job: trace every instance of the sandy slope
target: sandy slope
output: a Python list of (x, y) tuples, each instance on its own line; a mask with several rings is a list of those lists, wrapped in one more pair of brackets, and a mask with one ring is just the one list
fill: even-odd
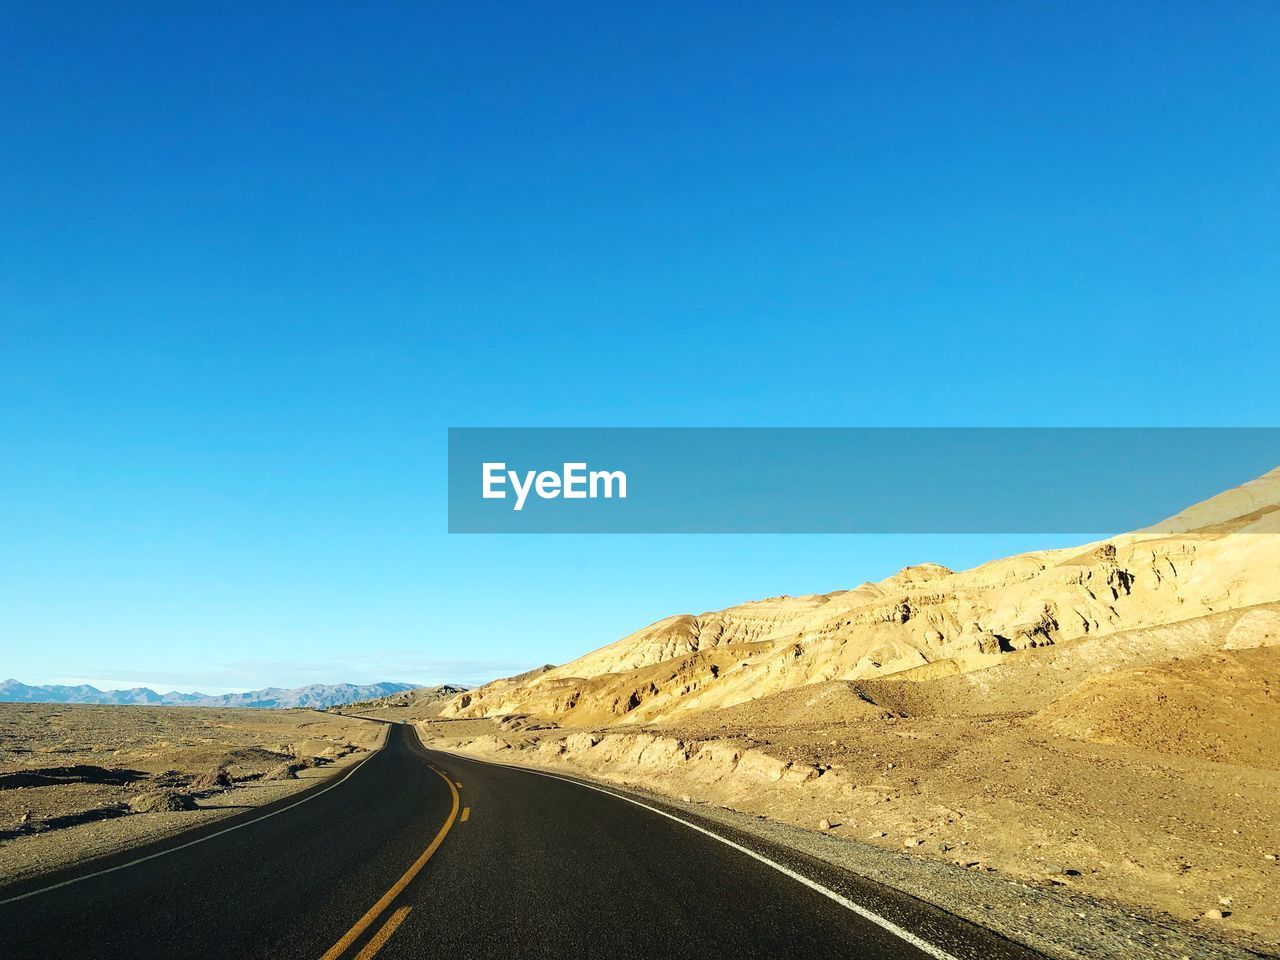
[(768, 599), (705, 614), (672, 616), (567, 664), (467, 692), (446, 703), (442, 716), (475, 717), (530, 713), (568, 726), (663, 721), (694, 711), (731, 705), (810, 683), (883, 677), (929, 665), (928, 675), (981, 669), (1000, 662), (1007, 653), (1183, 620), (1280, 598), (1280, 470), (1186, 511), (1156, 528), (1075, 549), (1027, 553), (956, 573), (934, 564), (910, 567), (883, 581), (832, 594)]
[(1280, 943), (1276, 858), (1280, 845), (1280, 470), (1145, 530), (1072, 549), (1018, 555), (958, 573), (927, 563), (846, 592), (759, 601), (705, 614), (672, 616), (565, 665), (486, 685), (433, 706), (423, 730), (443, 744), (485, 755), (560, 767), (814, 828), (827, 820), (834, 835), (1118, 901), (1270, 948)]

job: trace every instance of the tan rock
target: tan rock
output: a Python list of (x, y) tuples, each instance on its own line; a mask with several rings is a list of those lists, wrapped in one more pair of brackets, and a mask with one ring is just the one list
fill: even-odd
[[(443, 703), (442, 717), (478, 717), (523, 714), (566, 726), (669, 721), (687, 713), (729, 707), (779, 692), (825, 683), (898, 676), (919, 681), (989, 669), (1013, 653), (1103, 637), (1280, 599), (1280, 469), (1193, 507), (1156, 527), (1078, 548), (1027, 553), (956, 573), (934, 564), (915, 565), (879, 582), (832, 593), (754, 601), (706, 614), (671, 616), (560, 667), (545, 668), (462, 693)], [(1233, 650), (1280, 644), (1280, 611), (1253, 611), (1218, 645)]]
[[(1030, 552), (957, 572), (926, 563), (846, 591), (754, 601), (703, 614), (670, 616), (571, 662), (492, 683), (434, 705), (446, 722), (423, 721), (424, 734), (480, 754), (545, 765), (806, 827), (833, 830), (832, 808), (850, 811), (847, 827), (874, 821), (880, 829), (859, 835), (883, 847), (891, 835), (912, 851), (926, 834), (940, 855), (964, 846), (964, 867), (1025, 881), (1069, 884), (1073, 894), (1105, 898), (1183, 917), (1200, 915), (1226, 888), (1245, 903), (1261, 902), (1273, 884), (1280, 809), (1280, 713), (1274, 683), (1280, 672), (1280, 470), (1182, 512), (1158, 526), (1073, 548)], [(1231, 923), (1280, 943), (1280, 915), (1247, 909)]]

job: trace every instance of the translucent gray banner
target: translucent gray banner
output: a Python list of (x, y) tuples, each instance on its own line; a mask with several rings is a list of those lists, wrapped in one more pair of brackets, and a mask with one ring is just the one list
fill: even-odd
[[(1193, 504), (1255, 480), (1280, 465), (1280, 428), (750, 428), (746, 429), (596, 428), (454, 428), (449, 431), (449, 531), (460, 533), (1116, 533), (1162, 523)], [(1218, 523), (1276, 506), (1279, 475), (1218, 501), (1214, 511), (1166, 523), (1168, 530)], [(1274, 532), (1276, 524), (1244, 521), (1232, 528)]]

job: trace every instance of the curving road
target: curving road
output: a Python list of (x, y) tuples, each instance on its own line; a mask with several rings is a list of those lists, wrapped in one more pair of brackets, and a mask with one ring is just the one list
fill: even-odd
[(266, 808), (87, 866), (0, 890), (0, 955), (7, 959), (180, 957), (350, 960), (542, 958), (812, 958), (1029, 958), (1038, 956), (963, 921), (838, 869), (670, 810), (557, 776), (475, 761), (424, 749), (411, 726), (395, 725), (384, 748), (339, 780)]

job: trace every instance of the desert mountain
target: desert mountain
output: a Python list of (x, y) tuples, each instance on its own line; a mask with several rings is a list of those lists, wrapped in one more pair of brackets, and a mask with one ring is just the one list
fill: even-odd
[(562, 666), (544, 668), (460, 694), (443, 704), (441, 717), (473, 718), (525, 714), (565, 727), (666, 721), (707, 709), (726, 708), (811, 684), (932, 679), (995, 667), (1023, 651), (1104, 638), (1280, 600), (1280, 474), (1278, 470), (1193, 506), (1157, 526), (1075, 548), (1025, 553), (957, 573), (932, 563), (909, 567), (883, 580), (828, 594), (765, 599), (702, 614), (670, 616)]
[(442, 684), (437, 686), (417, 687), (400, 691), (384, 696), (351, 702), (346, 705), (359, 710), (374, 710), (401, 709), (416, 711), (467, 691), (471, 687), (460, 684)]
[[(1280, 940), (1274, 874), (1280, 836), (1280, 469), (1186, 509), (1153, 527), (1068, 549), (1029, 552), (956, 573), (936, 564), (915, 565), (877, 582), (828, 594), (758, 600), (711, 612), (671, 616), (573, 661), (491, 683), (406, 716), (437, 747), (503, 763), (551, 769), (659, 794), (745, 831), (771, 836), (779, 822), (849, 841), (806, 848), (837, 858), (862, 857), (871, 848), (964, 873), (992, 880), (983, 894), (939, 898), (936, 874), (895, 873), (891, 884), (983, 924), (1000, 912), (1005, 932), (1059, 958), (1273, 955)], [(1223, 953), (1203, 940), (1184, 947), (1151, 941), (1150, 952), (1134, 950), (1136, 938), (1069, 951), (1044, 934), (1044, 904), (1027, 914), (1022, 894), (1033, 885), (1042, 892), (1067, 887), (1062, 917), (1076, 931), (1082, 894), (1240, 936), (1254, 953)], [(991, 911), (992, 897), (1011, 878), (1022, 892), (1008, 911)]]
[(321, 709), (418, 689), (412, 684), (387, 682), (361, 685), (349, 684), (316, 684), (288, 689), (274, 687), (240, 693), (217, 695), (172, 692), (160, 694), (146, 687), (104, 691), (89, 685), (28, 685), (13, 679), (0, 682), (0, 702), (44, 702), (90, 704), (135, 704), (216, 707), (244, 707), (270, 709), (299, 707)]

